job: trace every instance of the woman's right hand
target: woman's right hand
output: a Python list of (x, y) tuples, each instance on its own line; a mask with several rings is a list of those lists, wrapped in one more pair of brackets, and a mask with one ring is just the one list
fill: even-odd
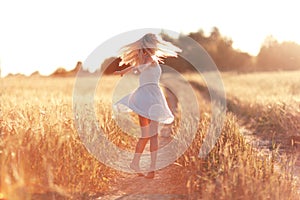
[(133, 71), (131, 70), (135, 67), (130, 66), (132, 67), (128, 67), (120, 71), (116, 71), (112, 74), (119, 75), (121, 75), (122, 76), (127, 73), (131, 71)]

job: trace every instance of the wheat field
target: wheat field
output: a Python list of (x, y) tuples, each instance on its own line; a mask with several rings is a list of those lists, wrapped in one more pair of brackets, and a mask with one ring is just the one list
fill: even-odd
[[(168, 185), (165, 192), (171, 194), (176, 186), (175, 182), (178, 178), (183, 186), (175, 191), (184, 199), (299, 199), (299, 184), (295, 175), (295, 167), (300, 144), (299, 138), (300, 106), (300, 72), (277, 72), (244, 74), (230, 73), (222, 73), (227, 99), (227, 112), (221, 136), (212, 151), (204, 158), (198, 158), (199, 151), (210, 123), (211, 115), (211, 108), (205, 83), (198, 74), (186, 74), (185, 78), (191, 82), (197, 97), (200, 109), (200, 118), (196, 136), (188, 150), (168, 168), (175, 169), (167, 171), (168, 179), (165, 174), (158, 177), (159, 181)], [(104, 197), (112, 192), (112, 186), (121, 190), (122, 178), (130, 179), (132, 176), (106, 166), (100, 162), (86, 149), (79, 136), (74, 120), (75, 115), (72, 107), (75, 78), (25, 77), (7, 77), (1, 79), (0, 114), (0, 199), (49, 199), (49, 195), (54, 199), (96, 199), (95, 196)], [(118, 77), (112, 76), (106, 76), (96, 91), (94, 105), (98, 119), (97, 123), (105, 132), (110, 140), (123, 149), (132, 150), (137, 140), (127, 135), (122, 134), (122, 130), (118, 127), (114, 120), (111, 109), (111, 97), (113, 88), (118, 81)], [(256, 140), (270, 142), (262, 146), (256, 146), (249, 142), (243, 134), (243, 129), (247, 129)], [(83, 131), (88, 133), (91, 128), (88, 122)], [(89, 120), (89, 113), (82, 109), (87, 121)], [(171, 135), (171, 139), (176, 139), (176, 135)], [(172, 129), (176, 130), (176, 122)], [(150, 189), (149, 193), (156, 193)]]

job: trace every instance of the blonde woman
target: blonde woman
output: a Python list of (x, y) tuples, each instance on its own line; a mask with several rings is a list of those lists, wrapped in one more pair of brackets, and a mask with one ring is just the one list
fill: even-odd
[(122, 48), (119, 56), (121, 59), (120, 66), (124, 64), (131, 66), (121, 71), (115, 71), (114, 74), (122, 76), (127, 73), (132, 72), (139, 75), (139, 86), (136, 90), (124, 97), (113, 105), (119, 111), (123, 112), (133, 111), (138, 115), (141, 128), (141, 136), (138, 141), (135, 150), (135, 154), (130, 166), (130, 167), (140, 175), (142, 175), (139, 164), (141, 156), (148, 141), (150, 140), (150, 150), (151, 162), (149, 172), (144, 176), (147, 178), (153, 178), (155, 173), (158, 145), (158, 124), (160, 123), (169, 124), (173, 122), (174, 117), (168, 106), (162, 91), (159, 86), (159, 81), (161, 74), (161, 69), (159, 63), (163, 63), (163, 59), (167, 57), (177, 57), (177, 52), (181, 51), (179, 48), (163, 40), (155, 34), (148, 33), (136, 42), (127, 45)]

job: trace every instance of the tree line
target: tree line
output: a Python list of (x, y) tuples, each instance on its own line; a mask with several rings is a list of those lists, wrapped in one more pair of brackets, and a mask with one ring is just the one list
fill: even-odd
[[(178, 46), (183, 45), (186, 38), (191, 38), (202, 46), (205, 51), (203, 54), (207, 52), (213, 60), (220, 71), (233, 71), (244, 72), (265, 71), (288, 70), (300, 70), (300, 45), (294, 42), (287, 41), (280, 43), (272, 36), (267, 36), (257, 56), (252, 56), (245, 52), (233, 48), (233, 39), (223, 36), (220, 32), (215, 26), (207, 37), (202, 29), (197, 32), (193, 32), (186, 35), (180, 35), (180, 37), (176, 39), (170, 37), (162, 32), (163, 39), (171, 42)], [(172, 67), (181, 72), (191, 71), (193, 68), (189, 62), (182, 57), (176, 58), (168, 58), (165, 60), (165, 64)], [(101, 68), (104, 69), (106, 74), (111, 74), (113, 71), (122, 69), (128, 66), (119, 66), (120, 58), (108, 58), (103, 63)], [(191, 45), (191, 48), (185, 46), (185, 54), (193, 55), (197, 53)], [(198, 54), (193, 56), (199, 56)]]

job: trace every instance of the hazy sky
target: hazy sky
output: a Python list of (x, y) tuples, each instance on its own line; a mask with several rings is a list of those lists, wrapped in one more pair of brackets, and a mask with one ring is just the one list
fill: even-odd
[(208, 35), (214, 25), (218, 27), (222, 35), (232, 38), (234, 47), (253, 55), (257, 54), (263, 41), (268, 35), (272, 35), (280, 41), (286, 40), (300, 42), (300, 29), (298, 20), (300, 19), (299, 4), (297, 0), (234, 0), (209, 0), (205, 1), (197, 0), (186, 0), (182, 1), (168, 0), (153, 0), (145, 1), (131, 0), (83, 1), (73, 1), (53, 0), (49, 1), (27, 0), (0, 0), (0, 65), (3, 77), (9, 73), (23, 73), (28, 75), (37, 70), (46, 75), (53, 72), (57, 67), (64, 67), (68, 69), (74, 68), (77, 61), (84, 61), (91, 52), (103, 42), (120, 33), (140, 28), (155, 28), (168, 29), (173, 31), (186, 33), (198, 31), (201, 27)]

